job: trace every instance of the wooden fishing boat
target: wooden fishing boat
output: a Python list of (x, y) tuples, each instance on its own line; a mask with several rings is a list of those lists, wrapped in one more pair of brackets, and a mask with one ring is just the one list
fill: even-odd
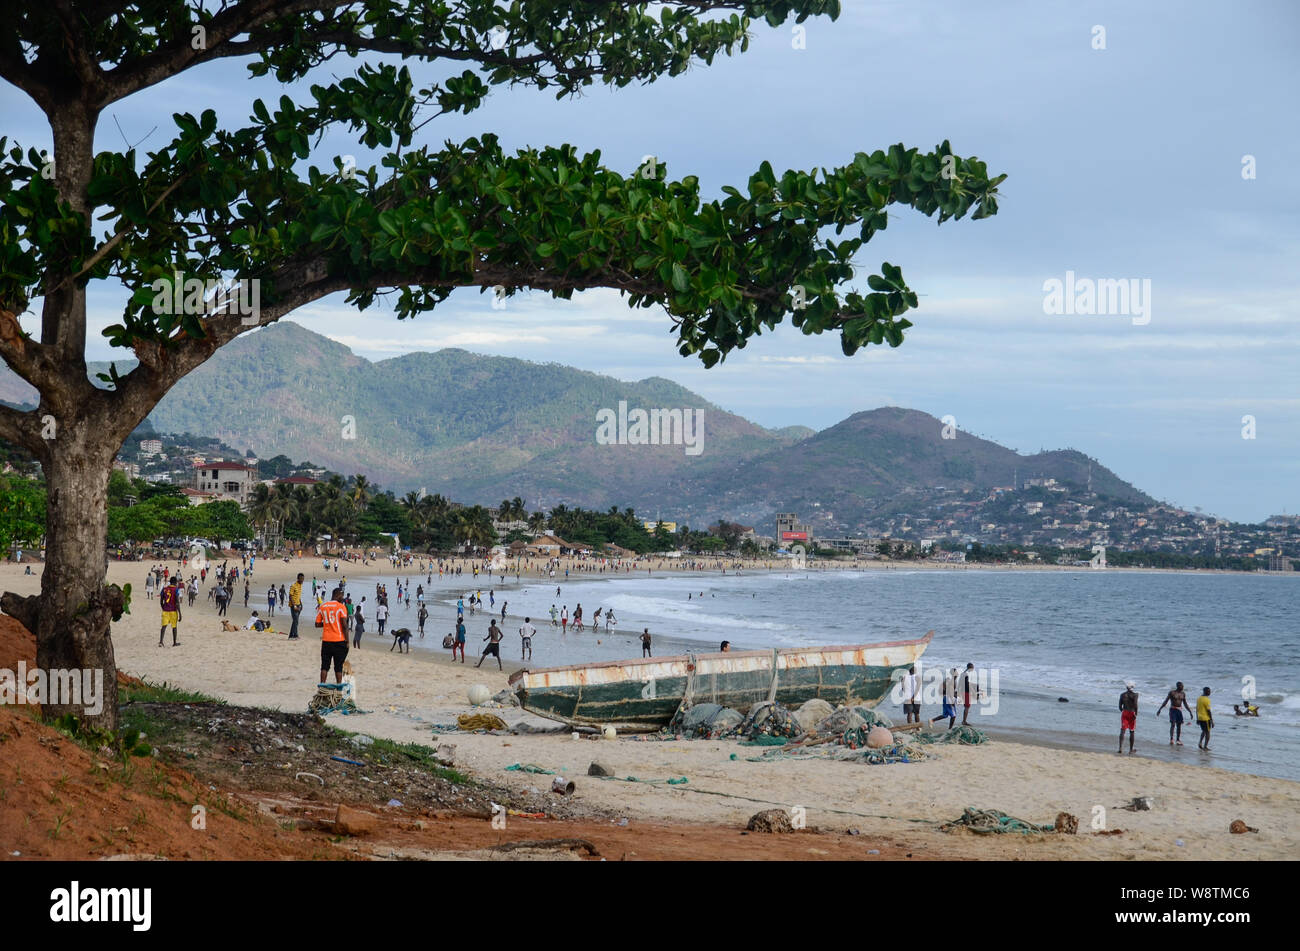
[(905, 670), (925, 652), (935, 632), (931, 631), (920, 639), (873, 644), (695, 654), (604, 662), (518, 671), (508, 679), (524, 710), (574, 726), (612, 726), (624, 732), (651, 732), (667, 726), (683, 701), (716, 703), (745, 712), (754, 702), (773, 699), (790, 708), (817, 697), (833, 704), (854, 703), (872, 707), (888, 693), (895, 679), (894, 671)]

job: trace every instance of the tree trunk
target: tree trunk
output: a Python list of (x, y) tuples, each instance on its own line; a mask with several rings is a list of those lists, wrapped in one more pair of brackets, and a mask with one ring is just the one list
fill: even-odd
[[(50, 685), (42, 706), (47, 719), (72, 714), (92, 727), (116, 731), (118, 720), (116, 668), (109, 623), (121, 616), (124, 595), (116, 586), (106, 587), (107, 486), (113, 452), (103, 445), (102, 433), (88, 431), (98, 428), (83, 422), (60, 429), (50, 443), (44, 470), (47, 487), (47, 537), (41, 595), (22, 598), (7, 592), (0, 603), (5, 612), (19, 619), (37, 637), (37, 664)], [(84, 689), (88, 677), (102, 685), (96, 698), (53, 696), (54, 671), (81, 671), (79, 681)]]

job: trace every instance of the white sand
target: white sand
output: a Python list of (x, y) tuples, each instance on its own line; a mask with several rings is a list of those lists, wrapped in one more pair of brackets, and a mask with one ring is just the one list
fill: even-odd
[[(351, 653), (363, 715), (328, 719), (343, 729), (401, 741), (455, 744), (456, 765), (495, 782), (546, 790), (552, 777), (503, 770), (513, 763), (532, 763), (563, 773), (577, 782), (577, 799), (629, 819), (740, 823), (761, 808), (804, 806), (809, 826), (861, 829), (866, 834), (900, 838), (912, 847), (975, 857), (1209, 859), (1300, 859), (1300, 783), (1114, 754), (1087, 753), (998, 741), (975, 747), (944, 746), (926, 762), (880, 766), (812, 759), (747, 762), (763, 750), (725, 741), (573, 740), (568, 733), (557, 736), (432, 735), (431, 724), (450, 724), (469, 709), (467, 687), (481, 682), (494, 693), (505, 687), (517, 641), (504, 640), (505, 673), (489, 658), (482, 669), (450, 662), (448, 652), (389, 653), (390, 639), (367, 632), (363, 649)], [(304, 711), (319, 674), (319, 641), (308, 596), (297, 643), (273, 634), (223, 633), (204, 591), (182, 622), (179, 647), (158, 648), (158, 607), (144, 596), (146, 563), (109, 563), (109, 581), (134, 585), (133, 613), (113, 627), (117, 663), (127, 673), (218, 696), (232, 703)], [(1081, 834), (1097, 827), (1126, 830), (1119, 836), (1045, 837), (948, 835), (932, 824), (958, 817), (966, 806), (996, 809), (1037, 823), (1050, 823), (1060, 810), (1079, 817)], [(263, 592), (272, 581), (290, 583), (296, 571), (323, 576), (319, 559), (290, 564), (259, 560), (253, 590)], [(587, 778), (593, 759), (620, 775), (649, 780), (688, 776), (683, 787)], [(24, 576), (20, 565), (1, 565), (2, 589), (32, 594), (39, 589), (39, 575)], [(512, 707), (494, 711), (510, 724), (557, 725)], [(1114, 808), (1138, 796), (1155, 796), (1154, 810), (1135, 813)], [(1227, 826), (1238, 817), (1261, 832), (1232, 836)], [(366, 569), (350, 566), (352, 575), (392, 573), (386, 563)], [(242, 626), (249, 612), (232, 605), (229, 620)], [(287, 630), (289, 617), (276, 614), (277, 625)]]

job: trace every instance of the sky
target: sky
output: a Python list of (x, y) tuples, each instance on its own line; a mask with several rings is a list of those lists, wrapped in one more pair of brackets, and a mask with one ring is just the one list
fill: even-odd
[[(593, 90), (558, 103), (550, 93), (500, 88), (473, 114), (436, 119), (421, 130), (416, 145), (495, 132), (507, 149), (569, 143), (630, 174), (647, 154), (667, 164), (669, 177), (698, 174), (706, 199), (745, 181), (764, 159), (776, 169), (834, 167), (897, 141), (930, 152), (941, 140), (1007, 176), (996, 218), (943, 224), (904, 208), (857, 256), (862, 282), (885, 261), (898, 265), (921, 302), (902, 348), (869, 347), (846, 359), (835, 335), (805, 336), (789, 325), (758, 338), (711, 370), (677, 354), (668, 317), (658, 310), (630, 310), (614, 292), (591, 291), (566, 302), (529, 292), (493, 310), (489, 296), (463, 289), (430, 314), (400, 322), (381, 305), (360, 315), (332, 296), (289, 317), (373, 360), (444, 347), (571, 365), (623, 379), (668, 378), (761, 425), (825, 428), (856, 412), (892, 404), (955, 417), (958, 428), (1020, 450), (1078, 448), (1158, 499), (1242, 522), (1300, 510), (1300, 137), (1294, 98), (1300, 89), (1300, 6), (1292, 2), (1103, 2), (911, 0), (846, 0), (840, 19), (754, 28), (750, 51), (648, 86)], [(121, 149), (124, 136), (145, 151), (170, 139), (173, 111), (213, 108), (226, 125), (246, 124), (254, 98), (305, 97), (308, 90), (248, 78), (243, 63), (221, 60), (117, 104), (101, 120), (96, 147)], [(1046, 313), (1047, 282), (1068, 280), (1133, 280), (1147, 309), (1140, 314)], [(0, 83), (0, 133), (41, 150), (50, 131), (24, 95)], [(125, 290), (106, 285), (91, 289), (92, 360), (115, 355), (96, 332), (119, 319)], [(315, 148), (309, 162), (328, 169), (339, 154), (370, 165), (375, 155), (338, 133)], [(462, 66), (411, 64), (417, 85), (459, 72)], [(357, 63), (340, 57), (321, 72), (341, 76)]]

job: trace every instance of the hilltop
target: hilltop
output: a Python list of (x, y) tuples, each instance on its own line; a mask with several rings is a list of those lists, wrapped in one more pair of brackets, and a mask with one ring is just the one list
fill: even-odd
[[(759, 524), (776, 512), (822, 510), (847, 529), (907, 507), (918, 493), (943, 485), (947, 490), (984, 492), (1033, 475), (1082, 489), (1090, 477), (1093, 490), (1121, 501), (1146, 504), (1152, 499), (1082, 453), (1066, 450), (1026, 455), (964, 432), (943, 440), (941, 420), (917, 410), (887, 407), (860, 412), (820, 432), (799, 425), (770, 430), (727, 411), (668, 379), (656, 377), (630, 382), (571, 367), (445, 349), (371, 361), (293, 322), (284, 321), (240, 337), (175, 386), (145, 423), (159, 432), (204, 434), (264, 457), (282, 454), (346, 473), (359, 473), (400, 494), (418, 488), (469, 503), (521, 496), (532, 506), (575, 505), (597, 509), (634, 506), (640, 513), (699, 524), (722, 516)], [(681, 445), (598, 445), (595, 414), (602, 409), (616, 410), (621, 400), (629, 407), (703, 410), (704, 438), (702, 453), (689, 456)], [(0, 398), (16, 403), (32, 399), (31, 389), (6, 370), (0, 374)]]

